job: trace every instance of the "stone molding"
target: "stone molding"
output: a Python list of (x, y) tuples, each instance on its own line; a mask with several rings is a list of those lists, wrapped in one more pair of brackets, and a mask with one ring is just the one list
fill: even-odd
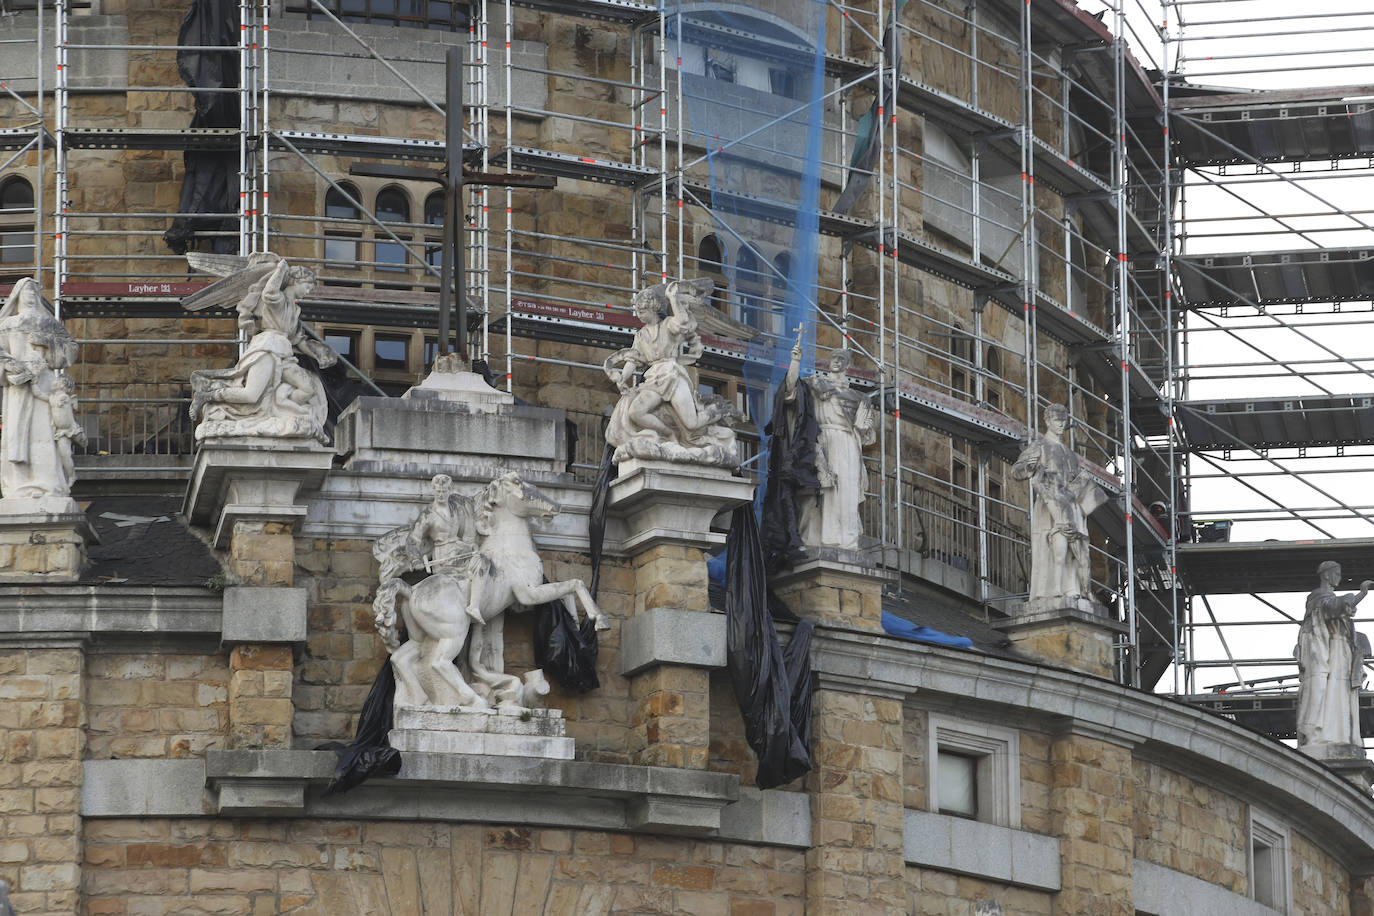
[(319, 488), (332, 468), (334, 453), (333, 449), (312, 445), (286, 445), (267, 439), (238, 437), (205, 441), (197, 451), (182, 511), (192, 524), (210, 527), (214, 533), (213, 542), (216, 548), (227, 547), (237, 521), (283, 522), (299, 529), (307, 514), (307, 507), (301, 503), (302, 495)]
[(1275, 916), (1276, 911), (1251, 899), (1190, 875), (1140, 859), (1134, 859), (1133, 904), (1137, 912), (1153, 914), (1157, 916), (1191, 916), (1204, 913), (1227, 914), (1231, 916)]
[(627, 677), (659, 664), (670, 664), (722, 669), (726, 664), (726, 616), (722, 614), (708, 614), (676, 608), (658, 607), (621, 622), (621, 673)]
[[(904, 854), (907, 864), (953, 872), (1038, 890), (1054, 892), (1061, 889), (1061, 860), (1059, 839), (1013, 828), (967, 819), (906, 808), (904, 816)], [(1200, 909), (1193, 912), (1222, 912), (1218, 910)]]
[(35, 646), (59, 641), (78, 644), (95, 643), (111, 639), (142, 637), (164, 641), (200, 637), (219, 637), (221, 631), (223, 595), (210, 589), (178, 586), (65, 585), (0, 586), (0, 646)]
[(995, 715), (1014, 712), (1023, 723), (1055, 733), (1111, 734), (1116, 743), (1130, 742), (1135, 752), (1259, 802), (1269, 809), (1283, 811), (1356, 875), (1374, 875), (1374, 800), (1330, 769), (1289, 748), (1210, 713), (1170, 699), (1137, 691), (1102, 679), (1063, 670), (848, 631), (818, 628), (813, 649), (813, 669), (822, 675), (928, 697), (958, 698), (963, 709), (981, 707)]
[(607, 501), (608, 517), (623, 523), (620, 539), (613, 539), (609, 524), (606, 548), (607, 553), (633, 555), (666, 543), (711, 551), (725, 542), (724, 529), (715, 527), (712, 520), (753, 499), (754, 484), (747, 479), (733, 476), (727, 471), (671, 462), (634, 459), (622, 462), (617, 477), (611, 481)]
[(253, 587), (237, 586), (224, 589), (223, 602), (222, 640), (225, 645), (241, 644), (304, 643), (307, 638), (307, 590), (302, 587)]

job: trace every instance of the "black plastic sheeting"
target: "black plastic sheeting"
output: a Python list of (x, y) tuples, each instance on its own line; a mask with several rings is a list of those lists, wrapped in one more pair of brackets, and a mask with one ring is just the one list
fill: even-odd
[(796, 398), (790, 406), (785, 400), (786, 386), (780, 386), (774, 398), (772, 419), (764, 431), (770, 435), (767, 482), (763, 505), (762, 546), (766, 572), (773, 573), (792, 567), (803, 557), (803, 545), (799, 529), (797, 494), (801, 489), (818, 489), (820, 485), (816, 469), (816, 456), (819, 430), (811, 387), (800, 382), (795, 386)]
[(610, 483), (617, 475), (617, 467), (613, 461), (614, 447), (608, 444), (604, 449), (602, 461), (593, 485), (591, 505), (589, 511), (589, 547), (591, 574), (589, 589), (594, 599), (598, 595), (601, 562), (602, 558), (608, 495)]
[(392, 776), (399, 772), (401, 765), (400, 751), (388, 745), (387, 738), (393, 722), (393, 701), (395, 689), (394, 673), (389, 660), (383, 664), (363, 705), (354, 739), (348, 746), (334, 741), (320, 746), (316, 750), (334, 750), (338, 756), (337, 766), (323, 794), (330, 795), (345, 792), (376, 776)]
[[(236, 128), (240, 125), (237, 93), (215, 90), (238, 89), (239, 3), (235, 0), (193, 0), (179, 29), (178, 45), (195, 47), (226, 46), (226, 52), (179, 49), (177, 54), (178, 72), (188, 87), (212, 91), (193, 92), (195, 107), (191, 128)], [(238, 170), (237, 151), (187, 149), (184, 154), (185, 173), (178, 209), (178, 213), (219, 214), (215, 216), (177, 217), (163, 237), (170, 250), (183, 255), (195, 242), (198, 232), (232, 232), (235, 220), (222, 215), (236, 212), (237, 204), (233, 178)], [(210, 249), (217, 253), (238, 253), (238, 238), (231, 236), (214, 236)]]
[[(746, 739), (758, 758), (757, 787), (767, 789), (786, 784), (811, 770), (810, 739), (812, 678), (809, 653), (815, 627), (792, 612), (767, 589), (759, 531), (750, 505), (736, 508), (727, 540), (726, 606), (727, 618), (727, 667), (733, 682), (744, 723)], [(785, 650), (780, 644), (773, 619), (795, 624), (794, 633)]]
[(567, 689), (579, 692), (587, 692), (601, 686), (595, 670), (599, 648), (595, 622), (587, 617), (575, 624), (562, 601), (545, 603), (538, 608), (534, 628), (533, 643), (535, 663), (548, 677)]

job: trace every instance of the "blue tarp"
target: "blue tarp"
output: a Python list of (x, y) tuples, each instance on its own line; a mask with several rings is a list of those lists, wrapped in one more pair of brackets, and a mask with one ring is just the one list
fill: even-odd
[(972, 648), (974, 642), (967, 637), (953, 636), (922, 625), (916, 624), (883, 610), (881, 621), (884, 631), (890, 635), (914, 641), (959, 648)]

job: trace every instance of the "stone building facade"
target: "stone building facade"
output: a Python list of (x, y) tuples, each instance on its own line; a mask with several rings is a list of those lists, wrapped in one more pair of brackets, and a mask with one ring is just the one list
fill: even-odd
[[(1005, 453), (1044, 402), (1070, 403), (1090, 459), (1105, 467), (1117, 456), (1111, 390), (1078, 365), (1082, 352), (971, 286), (965, 275), (1022, 278), (1021, 247), (990, 216), (981, 249), (960, 211), (985, 192), (948, 175), (978, 143), (954, 130), (933, 100), (948, 95), (1012, 131), (1023, 121), (1016, 42), (974, 41), (979, 31), (1015, 36), (1020, 10), (992, 5), (968, 26), (962, 4), (909, 5), (901, 71), (917, 88), (895, 128), (898, 226), (939, 253), (913, 263), (829, 234), (820, 239), (821, 286), (849, 297), (840, 327), (871, 352), (894, 354), (882, 368), (932, 411), (967, 425), (909, 424), (888, 408), (886, 437), (924, 495), (929, 531), (876, 498), (868, 534), (889, 531), (886, 577), (863, 569), (805, 571), (777, 585), (781, 594), (815, 623), (812, 772), (786, 788), (761, 791), (725, 664), (725, 618), (713, 608), (703, 560), (720, 532), (645, 544), (630, 513), (614, 518), (598, 599), (613, 625), (601, 638), (598, 691), (550, 694), (576, 743), (576, 759), (507, 765), (479, 756), (407, 760), (399, 776), (323, 797), (335, 757), (319, 745), (347, 739), (386, 654), (373, 625), (374, 539), (425, 505), (430, 475), (446, 470), (470, 490), (490, 464), (519, 467), (566, 508), (540, 540), (548, 578), (588, 577), (589, 475), (564, 471), (570, 445), (556, 412), (599, 419), (615, 397), (600, 371), (610, 320), (636, 285), (677, 260), (676, 224), (660, 262), (633, 252), (657, 227), (626, 186), (565, 177), (554, 191), (511, 191), (512, 245), (490, 244), (482, 267), (491, 320), (503, 314), (507, 267), (517, 296), (586, 310), (598, 335), (511, 336), (512, 389), (535, 407), (525, 453), (435, 451), (401, 438), (382, 456), (337, 438), (337, 454), (264, 463), (299, 487), (280, 512), (230, 516), (175, 412), (190, 371), (233, 361), (232, 321), (183, 317), (174, 301), (195, 287), (160, 238), (179, 199), (185, 151), (157, 131), (184, 134), (193, 109), (170, 50), (185, 9), (128, 0), (101, 0), (68, 14), (76, 87), (66, 102), (67, 126), (122, 137), (72, 148), (66, 180), (67, 239), (61, 300), (73, 334), (89, 341), (74, 374), (106, 445), (81, 458), (81, 495), (102, 540), (77, 582), (0, 584), (0, 875), (19, 914), (351, 913), (990, 914), (1374, 913), (1374, 802), (1323, 766), (1216, 716), (1118, 684), (1112, 637), (1082, 621), (1056, 621), (1008, 645), (982, 622), (1013, 616), (1018, 582), (975, 546), (981, 497), (984, 529), (1024, 541), (1025, 490), (1005, 473)], [(355, 173), (354, 166), (404, 158), (344, 142), (302, 158), (276, 145), (265, 174), (272, 212), (252, 238), (324, 277), (315, 327), (387, 388), (400, 391), (423, 375), (432, 329), (376, 320), (415, 303), (433, 308), (433, 285), (359, 209), (371, 209), (422, 250), (434, 245), (430, 180)], [(634, 132), (605, 127), (627, 118), (654, 34), (543, 2), (514, 7), (507, 50), (500, 4), (487, 3), (491, 71), (516, 60), (508, 129), (504, 81), (486, 80), (489, 142), (623, 164), (636, 162)], [(279, 131), (401, 139), (420, 151), (443, 137), (443, 118), (393, 80), (332, 22), (288, 3), (270, 5), (272, 46), (284, 54), (266, 114)], [(1063, 179), (1039, 183), (1029, 215), (1041, 253), (1034, 294), (1101, 329), (1116, 322), (1107, 256), (1115, 253)], [(438, 98), (444, 50), (471, 41), (466, 30), (406, 29), (373, 2), (374, 20), (349, 26)], [(725, 309), (759, 292), (710, 214), (688, 210), (681, 227), (686, 271), (718, 275)], [(1062, 160), (1082, 139), (1048, 101), (1070, 94), (1061, 74), (1035, 67), (1032, 136)], [(881, 632), (880, 612), (915, 608), (915, 618), (982, 637), (971, 650), (904, 642)], [(828, 12), (833, 56), (875, 59), (876, 4)], [(1101, 35), (1066, 4), (1033, 2), (1031, 23), (1058, 44)], [(58, 181), (32, 150), (5, 166), (0, 183), (22, 178), (48, 202), (47, 235)], [(702, 383), (735, 397), (746, 383), (724, 357), (701, 369)], [(507, 663), (530, 667), (530, 620), (512, 617)], [(472, 197), (499, 240), (506, 197), (494, 188)], [(1026, 177), (1011, 169), (981, 204), (1022, 197)], [(502, 321), (485, 338), (498, 377), (508, 354)], [(892, 206), (892, 187), (868, 190), (855, 213)], [(168, 415), (139, 413), (125, 405), (140, 396), (172, 402)], [(26, 124), (21, 103), (0, 98), (5, 124)], [(751, 7), (770, 22), (790, 12), (783, 0)], [(833, 161), (822, 178), (830, 201), (844, 178)], [(3, 276), (33, 273), (19, 249)], [(37, 34), (34, 13), (20, 13), (15, 34)], [(853, 123), (873, 94), (844, 99)], [(1110, 585), (1113, 566), (1102, 554), (1093, 575)], [(671, 513), (671, 487), (646, 496)], [(840, 345), (840, 329), (824, 327), (820, 345)], [(335, 182), (364, 206), (340, 204)]]

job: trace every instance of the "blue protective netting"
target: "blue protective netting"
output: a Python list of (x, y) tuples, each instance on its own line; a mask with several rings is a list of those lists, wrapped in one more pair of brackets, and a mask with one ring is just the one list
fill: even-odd
[[(761, 434), (772, 408), (773, 397), (786, 372), (798, 327), (803, 329), (803, 374), (812, 367), (817, 321), (817, 271), (824, 106), (825, 4), (819, 0), (758, 0), (709, 4), (663, 1), (670, 61), (677, 57), (682, 92), (686, 173), (689, 180), (710, 180), (710, 218), (722, 251), (722, 270), (730, 285), (728, 300), (731, 316), (764, 332), (750, 343), (745, 368), (751, 418)], [(692, 259), (699, 251), (688, 251), (687, 276), (710, 274), (711, 268)], [(759, 457), (759, 469), (767, 468), (766, 452)], [(703, 213), (690, 205), (687, 213)]]

